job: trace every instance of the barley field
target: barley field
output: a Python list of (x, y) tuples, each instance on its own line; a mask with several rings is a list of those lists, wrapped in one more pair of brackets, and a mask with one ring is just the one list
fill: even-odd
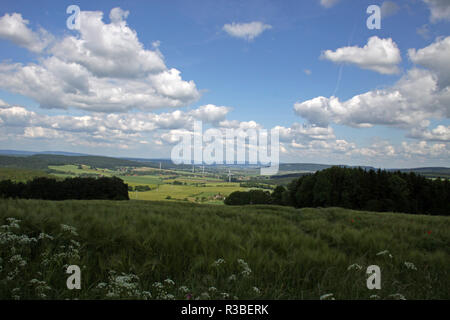
[[(353, 211), (339, 208), (298, 209), (274, 206), (255, 206), (235, 207), (208, 205), (171, 201), (73, 201), (2, 200), (0, 206), (0, 299), (450, 299), (450, 218), (446, 217)], [(67, 290), (67, 265), (78, 265), (81, 269), (81, 290)], [(381, 270), (381, 290), (369, 290), (366, 285), (368, 265), (378, 265)]]

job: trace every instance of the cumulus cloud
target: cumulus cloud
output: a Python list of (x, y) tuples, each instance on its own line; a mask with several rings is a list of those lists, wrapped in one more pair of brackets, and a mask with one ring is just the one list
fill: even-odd
[(435, 141), (450, 142), (450, 126), (438, 125), (437, 127), (431, 130), (427, 130), (419, 128), (414, 128), (408, 135), (408, 137), (422, 140), (431, 141)]
[(442, 20), (446, 21), (450, 21), (450, 2), (447, 0), (423, 0), (428, 6), (430, 10), (430, 21), (434, 23), (439, 21)]
[(403, 128), (410, 128), (414, 126), (419, 126), (423, 127), (428, 125), (428, 119), (433, 118), (441, 119), (450, 116), (450, 106), (448, 102), (450, 90), (439, 91), (437, 84), (437, 78), (430, 72), (426, 70), (412, 69), (391, 88), (371, 91), (357, 95), (346, 101), (341, 101), (336, 97), (317, 97), (303, 102), (299, 102), (294, 105), (295, 112), (313, 124), (326, 127), (330, 122), (355, 127), (371, 127), (378, 124)]
[(28, 28), (29, 21), (23, 18), (20, 13), (14, 13), (10, 14), (6, 13), (4, 16), (0, 17), (0, 38), (8, 40), (12, 42), (33, 52), (40, 52), (44, 50), (49, 44), (52, 40), (52, 36), (42, 28), (37, 32), (33, 32), (32, 30)]
[(385, 39), (381, 39), (374, 35), (373, 37), (369, 38), (367, 43), (364, 47), (350, 46), (339, 48), (334, 51), (330, 50), (327, 50), (322, 53), (321, 58), (329, 60), (338, 63), (347, 63), (354, 64), (363, 69), (367, 69), (378, 72), (382, 74), (394, 74), (399, 72), (398, 64), (401, 62), (401, 58), (400, 51), (395, 43), (391, 38)]
[(147, 50), (140, 42), (135, 31), (126, 24), (128, 12), (115, 7), (110, 13), (110, 23), (103, 22), (103, 12), (95, 12), (81, 11), (80, 16), (81, 21), (79, 35), (67, 35), (47, 49), (51, 56), (42, 57), (38, 63), (23, 64), (19, 63), (4, 63), (0, 65), (0, 87), (30, 97), (46, 108), (76, 108), (90, 111), (107, 112), (124, 112), (132, 109), (147, 110), (168, 107), (183, 107), (195, 101), (201, 96), (194, 82), (182, 80), (180, 70), (167, 67), (159, 50)]
[(322, 6), (326, 8), (330, 8), (337, 4), (340, 0), (320, 0), (321, 7)]
[(330, 123), (334, 123), (356, 127), (371, 127), (375, 125), (387, 125), (406, 129), (417, 128), (427, 128), (430, 119), (442, 119), (450, 117), (450, 57), (450, 37), (442, 39), (437, 39), (435, 43), (418, 50), (413, 49), (409, 50), (409, 56), (412, 61), (427, 68), (423, 69), (415, 68), (411, 69), (392, 86), (384, 89), (369, 91), (355, 96), (345, 101), (340, 101), (339, 98), (333, 96), (329, 98), (321, 96), (305, 101), (295, 103), (294, 110), (300, 116), (306, 119), (312, 124), (325, 127)]
[(443, 143), (429, 143), (426, 141), (422, 141), (409, 143), (405, 141), (401, 143), (401, 152), (404, 156), (408, 158), (420, 156), (427, 157), (446, 157), (450, 156), (450, 150), (447, 144)]
[(409, 49), (408, 52), (409, 57), (413, 63), (418, 64), (431, 70), (438, 76), (438, 81), (441, 88), (446, 87), (450, 85), (450, 36), (438, 39), (433, 43), (426, 47), (418, 50), (414, 49)]
[(223, 30), (233, 37), (240, 38), (250, 41), (252, 40), (264, 32), (264, 31), (272, 28), (272, 26), (258, 21), (255, 21), (247, 23), (236, 23), (234, 22), (230, 24), (226, 24), (223, 26)]
[(114, 113), (106, 115), (93, 113), (95, 114), (80, 116), (60, 115), (50, 116), (36, 113), (20, 106), (13, 106), (5, 108), (0, 108), (0, 118), (6, 126), (33, 127), (42, 127), (62, 131), (96, 133), (106, 132), (108, 130), (118, 130), (125, 133), (150, 132), (159, 129), (178, 129), (192, 126), (193, 120), (200, 120), (206, 123), (214, 123), (224, 118), (231, 108), (209, 104), (187, 112), (178, 110), (171, 112), (158, 114), (152, 113), (132, 113), (120, 114)]

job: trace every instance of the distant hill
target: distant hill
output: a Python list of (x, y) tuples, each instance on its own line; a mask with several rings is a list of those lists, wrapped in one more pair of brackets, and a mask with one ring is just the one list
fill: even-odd
[(0, 155), (0, 167), (28, 168), (29, 169), (47, 169), (49, 165), (83, 164), (101, 168), (114, 168), (124, 166), (135, 167), (148, 166), (148, 163), (127, 160), (115, 158), (98, 156), (71, 156), (48, 154), (37, 154), (29, 156), (20, 156)]
[(63, 155), (70, 156), (89, 156), (88, 154), (76, 153), (60, 151), (48, 151), (36, 152), (32, 151), (12, 150), (0, 150), (0, 155), (21, 155), (25, 156), (29, 155), (44, 154)]
[[(142, 158), (124, 157), (118, 158), (114, 157), (98, 156), (60, 151), (44, 151), (40, 152), (17, 150), (0, 150), (0, 167), (10, 167), (34, 169), (47, 169), (48, 165), (82, 164), (89, 165), (101, 168), (113, 168), (122, 166), (139, 167), (148, 167), (159, 168), (160, 162), (164, 169), (175, 169), (182, 170), (190, 169), (193, 165), (175, 165), (170, 159), (158, 158)], [(310, 173), (326, 169), (337, 165), (329, 164), (303, 163), (281, 163), (279, 166), (279, 171), (278, 175), (272, 177), (274, 181), (279, 179), (285, 182), (290, 178), (297, 177), (306, 173)], [(414, 172), (432, 178), (442, 177), (443, 178), (450, 178), (450, 168), (446, 167), (420, 167), (418, 168), (404, 168), (400, 169), (392, 168), (384, 169), (389, 171)], [(245, 171), (258, 169), (258, 166), (246, 164), (236, 165), (205, 165), (205, 167), (216, 167), (220, 169), (229, 167)], [(379, 169), (371, 166), (351, 166), (342, 164), (336, 166), (351, 168), (360, 167), (366, 170), (377, 170)]]

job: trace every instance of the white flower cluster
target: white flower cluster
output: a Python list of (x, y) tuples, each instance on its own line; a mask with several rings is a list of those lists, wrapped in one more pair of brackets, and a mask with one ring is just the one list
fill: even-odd
[(106, 290), (106, 297), (111, 299), (128, 298), (147, 299), (151, 298), (151, 293), (148, 291), (141, 291), (139, 287), (139, 276), (132, 274), (126, 274), (124, 273), (118, 274), (114, 271), (110, 271), (108, 281), (107, 283), (102, 282), (97, 285), (97, 289)]
[(361, 270), (362, 268), (362, 266), (358, 265), (360, 264), (355, 263), (351, 265), (347, 268), (348, 272), (350, 270), (354, 270), (352, 269), (357, 270)]
[(390, 254), (388, 250), (384, 250), (384, 251), (379, 252), (376, 254), (377, 256), (382, 255), (387, 255), (390, 257), (388, 258), (393, 258), (392, 254)]
[(62, 231), (66, 232), (74, 236), (78, 236), (78, 234), (75, 227), (69, 226), (70, 225), (61, 224), (61, 227)]
[(320, 295), (320, 300), (334, 300), (336, 299), (332, 296), (335, 294), (331, 293), (327, 293), (329, 294), (325, 294), (321, 296)]
[(244, 277), (247, 277), (251, 275), (252, 271), (249, 267), (247, 263), (242, 259), (238, 259), (237, 261), (241, 268), (243, 269), (241, 273)]
[(405, 261), (404, 264), (408, 269), (417, 271), (417, 269), (415, 265), (413, 264), (415, 263)]
[[(44, 280), (37, 280), (45, 278), (43, 273), (52, 274), (56, 268), (75, 263), (81, 258), (79, 253), (80, 243), (72, 239), (68, 239), (67, 235), (73, 236), (78, 235), (75, 228), (67, 225), (61, 225), (62, 233), (55, 237), (47, 233), (41, 232), (35, 237), (31, 237), (25, 234), (20, 234), (20, 220), (13, 218), (6, 218), (7, 224), (0, 226), (0, 251), (2, 255), (0, 259), (0, 285), (10, 291), (10, 297), (13, 299), (21, 299), (22, 297), (28, 299), (47, 299), (52, 289)], [(34, 267), (35, 263), (43, 267), (35, 276), (29, 272), (22, 272), (25, 268), (29, 269)], [(53, 241), (55, 245), (48, 246), (46, 241)], [(34, 252), (37, 256), (31, 259), (31, 255)], [(28, 267), (32, 262), (33, 266)]]
[(399, 293), (394, 293), (396, 294), (392, 294), (387, 297), (390, 297), (396, 300), (406, 300), (406, 298), (404, 297), (405, 296)]
[(225, 260), (221, 258), (219, 258), (219, 259), (213, 262), (212, 265), (214, 267), (218, 267), (226, 262), (225, 261)]
[(51, 289), (51, 288), (45, 281), (41, 281), (37, 279), (33, 279), (29, 281), (29, 284), (33, 286), (38, 297), (43, 299), (47, 298), (47, 296), (46, 292), (50, 291)]

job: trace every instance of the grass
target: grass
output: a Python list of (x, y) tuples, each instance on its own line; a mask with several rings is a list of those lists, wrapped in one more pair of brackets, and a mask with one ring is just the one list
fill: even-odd
[[(153, 190), (144, 192), (138, 192), (137, 197), (134, 191), (129, 193), (130, 199), (158, 201), (166, 201), (169, 195), (171, 200), (187, 200), (191, 202), (199, 202), (213, 204), (223, 204), (222, 200), (214, 200), (214, 196), (219, 194), (226, 196), (235, 191), (246, 191), (250, 189), (246, 188), (241, 188), (238, 183), (230, 183), (206, 174), (187, 172), (178, 170), (162, 170), (166, 173), (172, 173), (171, 178), (166, 175), (161, 175), (159, 169), (140, 168), (136, 171), (145, 171), (153, 174), (133, 176), (135, 175), (123, 175), (122, 172), (99, 168), (96, 170), (84, 165), (79, 169), (77, 165), (65, 165), (61, 166), (49, 166), (49, 169), (57, 170), (59, 172), (52, 175), (62, 178), (75, 176), (83, 174), (101, 174), (107, 176), (117, 176), (130, 186), (138, 186), (147, 185)], [(171, 184), (175, 181), (186, 183), (186, 185), (175, 185)], [(201, 184), (205, 186), (195, 186)]]
[(0, 181), (3, 180), (11, 180), (15, 182), (25, 182), (29, 180), (31, 180), (37, 177), (45, 177), (49, 178), (53, 177), (51, 176), (45, 172), (40, 170), (27, 169), (11, 168), (0, 168)]
[[(249, 189), (245, 188), (240, 188), (238, 183), (226, 183), (222, 182), (221, 184), (207, 184), (203, 187), (197, 187), (190, 185), (182, 185), (162, 184), (155, 188), (155, 186), (150, 186), (155, 189), (150, 191), (138, 192), (138, 200), (149, 200), (158, 201), (166, 200), (167, 196), (169, 196), (175, 200), (182, 200), (186, 199), (190, 201), (194, 201), (203, 197), (207, 199), (211, 198), (216, 195), (219, 194), (226, 196), (235, 191), (245, 191)], [(136, 196), (135, 192), (129, 192), (130, 199), (135, 199)], [(223, 204), (223, 200), (217, 203)], [(208, 200), (208, 202), (215, 202), (212, 200)]]
[[(230, 207), (177, 202), (129, 201), (76, 201), (0, 200), (0, 225), (8, 225), (7, 218), (19, 219), (18, 228), (3, 227), (0, 245), (3, 271), (0, 271), (0, 298), (78, 298), (82, 299), (129, 298), (183, 299), (187, 297), (206, 299), (210, 298), (317, 299), (331, 292), (336, 299), (367, 299), (374, 294), (383, 299), (404, 297), (408, 299), (449, 299), (450, 276), (448, 267), (450, 263), (450, 218), (446, 217), (352, 211), (339, 208), (300, 209), (272, 206)], [(82, 289), (70, 291), (65, 287), (66, 277), (64, 265), (77, 264), (82, 268)], [(370, 265), (378, 265), (381, 269), (381, 290), (367, 290), (365, 269)], [(53, 239), (36, 240), (22, 246), (18, 237), (4, 236), (7, 229), (16, 235), (37, 239), (41, 233), (51, 235)], [(13, 272), (16, 267), (20, 272), (11, 280), (5, 280), (8, 272)], [(18, 255), (27, 263), (22, 267), (18, 258), (11, 263), (13, 255)], [(61, 223), (75, 228), (74, 234)]]

